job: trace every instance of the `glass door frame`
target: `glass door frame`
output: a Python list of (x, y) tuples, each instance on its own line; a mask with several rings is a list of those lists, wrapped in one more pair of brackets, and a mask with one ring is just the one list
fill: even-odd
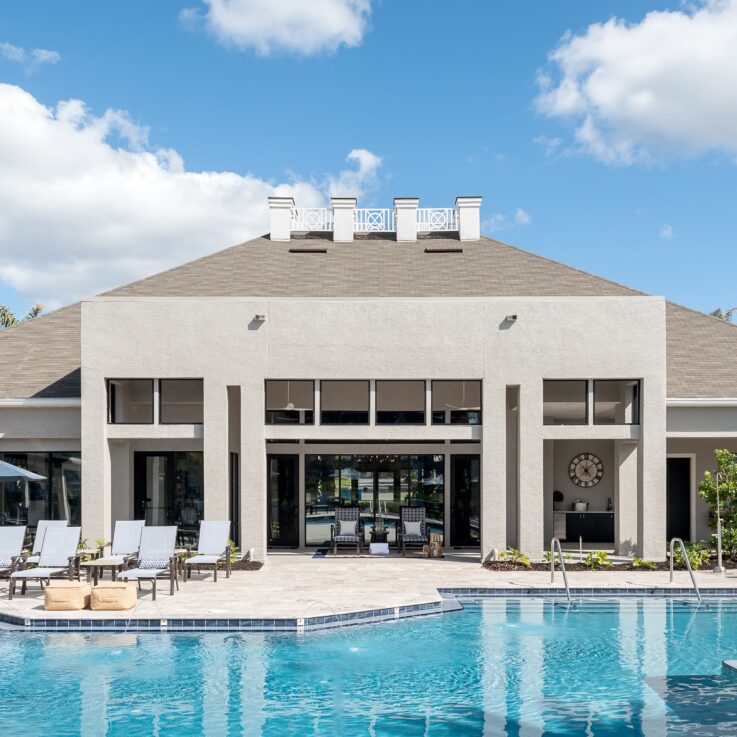
[[(299, 472), (299, 453), (267, 453), (266, 462), (266, 503), (267, 509), (266, 520), (267, 550), (288, 549), (300, 548), (300, 500), (301, 494)], [(272, 523), (271, 484), (271, 474), (270, 463), (275, 460), (290, 460), (294, 463), (293, 474), (291, 513), (293, 519), (294, 537), (286, 542), (274, 542), (271, 535)]]

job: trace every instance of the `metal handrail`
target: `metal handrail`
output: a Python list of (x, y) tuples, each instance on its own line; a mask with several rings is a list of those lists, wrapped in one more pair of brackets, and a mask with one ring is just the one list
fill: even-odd
[(568, 584), (567, 575), (562, 550), (560, 542), (558, 538), (552, 538), (550, 547), (551, 559), (551, 583), (554, 583), (555, 561), (555, 548), (557, 546), (564, 583), (567, 598), (569, 603), (572, 603), (569, 585)]
[(692, 568), (686, 550), (685, 545), (682, 539), (677, 537), (673, 537), (670, 542), (670, 583), (673, 583), (674, 565), (674, 544), (678, 542), (682, 551), (684, 560), (691, 579), (693, 588), (700, 604), (702, 601), (702, 597), (698, 588)]

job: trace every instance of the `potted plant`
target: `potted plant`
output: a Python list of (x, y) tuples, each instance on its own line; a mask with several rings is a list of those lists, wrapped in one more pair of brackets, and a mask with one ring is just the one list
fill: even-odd
[(554, 490), (553, 495), (553, 508), (556, 512), (562, 509), (563, 502), (564, 500), (564, 496), (562, 492), (558, 490)]

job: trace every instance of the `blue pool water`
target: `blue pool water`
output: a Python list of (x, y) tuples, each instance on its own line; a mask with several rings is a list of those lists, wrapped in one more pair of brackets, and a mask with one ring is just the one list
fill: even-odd
[(463, 612), (299, 635), (172, 634), (29, 634), (0, 632), (0, 734), (4, 736), (160, 737), (303, 736), (377, 737), (509, 735), (529, 737), (548, 735), (737, 735), (737, 675), (722, 669), (723, 659), (737, 658), (737, 602), (714, 601), (698, 607), (693, 603), (655, 599), (627, 599), (584, 603), (577, 608), (538, 599), (513, 599), (468, 603)]

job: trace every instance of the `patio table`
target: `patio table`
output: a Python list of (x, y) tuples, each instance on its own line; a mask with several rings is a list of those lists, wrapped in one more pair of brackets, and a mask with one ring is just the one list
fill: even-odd
[(126, 565), (124, 562), (116, 563), (98, 561), (93, 559), (79, 563), (80, 569), (86, 569), (87, 575), (87, 582), (92, 581), (96, 586), (101, 573), (106, 568), (111, 568), (112, 581), (116, 581), (118, 572), (124, 569)]

